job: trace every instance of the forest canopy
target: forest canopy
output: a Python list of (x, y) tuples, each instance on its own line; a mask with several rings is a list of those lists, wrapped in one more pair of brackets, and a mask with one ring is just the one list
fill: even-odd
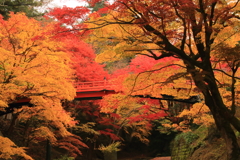
[[(0, 59), (0, 77), (1, 93), (0, 106), (3, 113), (7, 112), (10, 104), (16, 102), (23, 97), (31, 99), (32, 106), (24, 106), (14, 112), (18, 119), (27, 129), (32, 123), (31, 133), (23, 138), (25, 142), (30, 138), (42, 142), (48, 140), (53, 145), (69, 150), (74, 157), (81, 154), (80, 148), (88, 148), (79, 135), (95, 137), (89, 146), (94, 145), (97, 140), (104, 145), (113, 145), (130, 137), (135, 137), (145, 144), (149, 142), (147, 138), (155, 126), (168, 131), (191, 131), (190, 126), (194, 124), (201, 125), (215, 124), (226, 145), (227, 160), (235, 160), (239, 159), (240, 152), (235, 131), (240, 132), (239, 109), (239, 68), (240, 64), (239, 53), (239, 0), (157, 0), (153, 1), (143, 0), (119, 0), (111, 2), (104, 0), (87, 0), (88, 6), (53, 8), (45, 15), (46, 19), (39, 21), (27, 17), (28, 14), (10, 12), (7, 21), (5, 11), (0, 21), (0, 47), (2, 55)], [(112, 89), (116, 94), (104, 96), (101, 101), (72, 101), (76, 95), (75, 82), (102, 81), (108, 81), (114, 84)], [(78, 139), (78, 148), (66, 143), (72, 138)], [(100, 141), (101, 136), (108, 137), (107, 141)], [(9, 125), (4, 134), (12, 132)], [(23, 150), (19, 156), (27, 156)], [(28, 142), (20, 146), (28, 146), (31, 141)], [(74, 128), (74, 132), (70, 132)]]

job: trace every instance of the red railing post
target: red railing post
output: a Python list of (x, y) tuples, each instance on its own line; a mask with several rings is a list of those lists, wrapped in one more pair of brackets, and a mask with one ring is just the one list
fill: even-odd
[(104, 89), (106, 89), (106, 77), (104, 77)]

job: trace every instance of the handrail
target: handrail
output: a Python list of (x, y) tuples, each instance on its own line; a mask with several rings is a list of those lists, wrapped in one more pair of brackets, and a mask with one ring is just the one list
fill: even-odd
[[(94, 91), (105, 90), (114, 90), (114, 86), (115, 86), (111, 81), (105, 80), (101, 81), (97, 81), (83, 82), (75, 82), (74, 84), (77, 91), (78, 92)], [(180, 84), (185, 86), (188, 85), (194, 85), (194, 83), (189, 81), (185, 81), (187, 82)]]
[(113, 90), (113, 83), (112, 85), (109, 81), (105, 80), (104, 81), (100, 81), (84, 82), (76, 82), (75, 85), (77, 92), (90, 91), (106, 90)]

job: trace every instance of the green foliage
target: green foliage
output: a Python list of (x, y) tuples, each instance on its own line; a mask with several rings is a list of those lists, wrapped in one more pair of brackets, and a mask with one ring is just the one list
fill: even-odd
[(161, 119), (159, 120), (155, 120), (155, 123), (158, 124), (157, 128), (160, 133), (169, 135), (170, 134), (173, 132), (176, 132), (176, 128), (171, 126), (172, 122), (170, 120), (166, 119)]
[(45, 3), (44, 2), (43, 0), (39, 1), (35, 0), (23, 0), (19, 1), (11, 0), (0, 0), (0, 13), (6, 20), (9, 16), (9, 12), (13, 12), (15, 13), (20, 12), (24, 12), (29, 17), (36, 17), (42, 15), (36, 8), (37, 7), (41, 6)]
[(100, 135), (100, 133), (94, 129), (94, 126), (97, 125), (93, 122), (88, 122), (86, 123), (84, 125), (84, 123), (73, 127), (73, 130), (78, 133), (79, 132), (83, 132), (94, 135)]
[(110, 74), (119, 69), (120, 69), (124, 68), (128, 66), (132, 58), (130, 57), (126, 57), (122, 59), (117, 61), (111, 62), (112, 61), (106, 62), (103, 63), (106, 64), (105, 68), (107, 69)]
[(185, 141), (186, 144), (190, 144), (194, 142), (195, 140), (199, 138), (200, 137), (196, 134), (190, 131), (188, 132), (187, 132), (177, 135), (175, 139), (177, 141), (181, 141), (181, 139)]
[(205, 146), (206, 144), (205, 140), (209, 134), (209, 128), (203, 125), (194, 130), (195, 131), (184, 132), (176, 136), (173, 142), (172, 151), (172, 159), (175, 160), (185, 160), (192, 155), (194, 151), (200, 147)]
[(53, 160), (74, 160), (74, 157), (69, 157), (66, 155), (62, 155), (61, 158), (55, 159)]
[(117, 141), (119, 142), (115, 142), (111, 144), (106, 146), (102, 145), (99, 147), (99, 151), (100, 149), (103, 153), (106, 152), (115, 152), (120, 151), (119, 147), (121, 146), (121, 142)]
[(240, 137), (240, 132), (236, 131), (235, 133), (236, 137)]
[[(98, 11), (99, 10), (105, 7), (105, 1), (99, 1), (101, 2), (97, 2), (94, 6), (93, 8), (92, 6), (92, 12)], [(90, 5), (89, 7), (91, 7)]]
[(226, 91), (232, 91), (231, 87), (226, 87)]

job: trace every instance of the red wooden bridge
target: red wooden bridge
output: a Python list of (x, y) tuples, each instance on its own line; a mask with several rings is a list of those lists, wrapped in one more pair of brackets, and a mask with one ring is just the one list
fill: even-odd
[[(108, 81), (106, 80), (103, 81), (99, 81), (87, 82), (79, 82), (75, 83), (76, 93), (76, 97), (75, 95), (74, 99), (81, 100), (89, 100), (100, 99), (105, 95), (117, 93), (113, 90), (113, 86), (115, 86)], [(16, 102), (14, 102), (15, 104), (20, 103), (25, 103), (30, 101), (30, 99), (28, 98), (25, 98), (21, 99)]]
[[(106, 80), (103, 81), (85, 82), (79, 82), (75, 83), (76, 89), (76, 95), (74, 98), (78, 100), (89, 100), (100, 99), (105, 95), (117, 93), (113, 90), (113, 86), (115, 86), (108, 81)], [(9, 107), (6, 108), (5, 111), (0, 111), (0, 116), (5, 115), (9, 113), (12, 113), (14, 108), (20, 108), (22, 105), (29, 104), (30, 100), (30, 98), (22, 98), (13, 103), (9, 104)]]
[(106, 80), (103, 81), (85, 82), (80, 82), (76, 83), (76, 94), (75, 99), (100, 99), (105, 95), (117, 93), (113, 90), (113, 84)]
[[(77, 82), (74, 84), (76, 89), (76, 95), (74, 98), (74, 99), (81, 100), (101, 99), (104, 96), (110, 94), (114, 94), (116, 93), (113, 88), (114, 88), (114, 83), (113, 85), (110, 81), (105, 80), (103, 81), (82, 82)], [(14, 103), (20, 103), (29, 102), (30, 100), (31, 99), (23, 98), (25, 99), (21, 99)], [(172, 100), (173, 98), (169, 99), (166, 100)], [(166, 99), (166, 96), (165, 98), (162, 99)], [(138, 96), (141, 97), (141, 96), (142, 95)]]
[[(109, 81), (105, 80), (103, 81), (85, 82), (81, 82), (75, 83), (76, 89), (76, 95), (74, 98), (78, 100), (89, 100), (100, 99), (104, 96), (110, 94), (114, 94), (116, 93), (113, 88), (114, 88), (114, 84), (111, 84)], [(183, 99), (185, 100), (180, 99), (176, 99), (172, 96), (166, 95), (161, 95), (164, 97), (160, 98), (157, 98), (149, 96), (148, 97), (141, 95), (136, 95), (136, 97), (148, 98), (155, 99), (160, 99), (172, 101), (176, 101), (188, 103), (195, 103), (199, 101), (200, 100), (198, 96), (192, 96), (188, 99)], [(5, 114), (10, 113), (13, 111), (13, 108), (17, 108), (21, 107), (21, 105), (25, 104), (29, 104), (30, 100), (29, 98), (22, 98), (13, 103), (9, 104), (9, 107), (5, 110), (7, 111), (0, 111), (0, 116)]]

